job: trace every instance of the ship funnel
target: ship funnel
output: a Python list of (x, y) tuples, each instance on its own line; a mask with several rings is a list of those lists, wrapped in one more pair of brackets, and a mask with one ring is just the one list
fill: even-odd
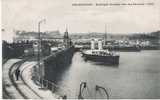
[(98, 42), (98, 49), (101, 50), (102, 50), (102, 41), (100, 39)]
[(91, 43), (91, 50), (94, 50), (95, 48), (95, 42), (92, 38)]

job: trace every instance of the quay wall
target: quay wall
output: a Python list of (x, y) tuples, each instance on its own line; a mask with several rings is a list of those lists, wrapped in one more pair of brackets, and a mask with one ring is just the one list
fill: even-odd
[[(60, 81), (61, 77), (61, 76), (66, 69), (69, 68), (70, 65), (72, 61), (72, 59), (74, 52), (74, 47), (69, 47), (71, 48), (67, 48), (64, 50), (60, 50), (62, 51), (57, 52), (54, 54), (50, 56), (46, 59), (44, 61), (44, 79), (54, 83), (57, 83), (59, 79)], [(48, 86), (49, 89), (52, 89), (50, 88), (52, 87)]]
[[(160, 46), (154, 45), (151, 45), (147, 46), (129, 46), (131, 47), (123, 46), (125, 47), (117, 46), (110, 46), (106, 47), (108, 46), (103, 46), (103, 49), (107, 49), (113, 51), (121, 51), (119, 52), (123, 51), (127, 51), (125, 52), (130, 51), (135, 51), (148, 50), (160, 50)], [(90, 49), (90, 48), (89, 44), (88, 46), (86, 45), (80, 48), (75, 48), (77, 51)], [(98, 49), (98, 47), (95, 47), (95, 49)]]

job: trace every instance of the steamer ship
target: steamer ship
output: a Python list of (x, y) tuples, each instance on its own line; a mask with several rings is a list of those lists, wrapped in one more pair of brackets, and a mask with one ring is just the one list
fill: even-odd
[(93, 38), (91, 41), (91, 49), (90, 50), (82, 51), (82, 55), (84, 58), (86, 62), (88, 60), (101, 63), (105, 64), (118, 65), (119, 63), (119, 56), (120, 58), (119, 54), (118, 54), (114, 52), (109, 51), (108, 49), (106, 50), (105, 51), (102, 47), (102, 40), (98, 40), (97, 43), (98, 41), (98, 49), (95, 49), (95, 41)]

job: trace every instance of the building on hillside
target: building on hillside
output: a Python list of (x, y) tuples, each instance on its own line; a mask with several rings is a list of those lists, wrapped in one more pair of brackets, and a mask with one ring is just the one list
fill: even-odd
[[(36, 32), (32, 32), (20, 31), (16, 31), (16, 35), (13, 39), (13, 42), (17, 43), (24, 42), (33, 42), (38, 41), (38, 33)], [(54, 31), (47, 31), (42, 33), (41, 31), (40, 37), (42, 41), (59, 41), (63, 42), (62, 37), (59, 31), (58, 30)]]

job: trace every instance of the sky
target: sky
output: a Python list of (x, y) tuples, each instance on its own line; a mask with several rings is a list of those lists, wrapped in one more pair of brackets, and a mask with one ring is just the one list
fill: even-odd
[[(150, 32), (160, 30), (160, 0), (2, 0), (2, 28), (6, 29), (2, 33), (2, 39), (12, 39), (14, 31), (12, 30), (16, 30), (37, 31), (38, 29), (38, 22), (42, 19), (46, 19), (46, 22), (41, 24), (41, 31), (46, 31), (59, 30), (62, 34), (65, 30), (67, 26), (69, 33), (92, 32), (104, 32), (105, 30), (105, 24), (107, 32), (111, 33), (116, 34), (124, 33), (129, 34), (136, 32)], [(130, 5), (120, 6), (95, 6), (96, 3), (123, 3), (153, 3), (153, 5), (134, 5), (128, 6)], [(91, 3), (94, 5), (92, 6), (73, 6), (74, 3)]]

